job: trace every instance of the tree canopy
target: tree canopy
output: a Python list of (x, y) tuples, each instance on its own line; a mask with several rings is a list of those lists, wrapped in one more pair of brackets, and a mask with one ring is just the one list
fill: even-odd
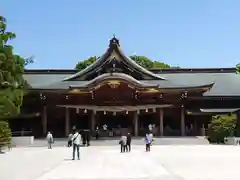
[[(156, 68), (180, 68), (178, 67), (173, 67), (169, 65), (159, 61), (152, 61), (152, 60), (145, 56), (139, 56), (133, 55), (135, 56), (130, 56), (130, 58), (143, 67), (147, 69)], [(76, 64), (75, 69), (80, 70), (84, 69), (90, 65), (98, 59), (98, 57), (97, 56), (93, 56), (85, 60), (80, 61)]]
[(15, 33), (7, 31), (7, 26), (5, 18), (0, 16), (0, 119), (4, 119), (10, 116), (13, 116), (18, 114), (20, 110), (22, 104), (23, 94), (26, 86), (26, 82), (23, 78), (24, 68), (26, 64), (32, 62), (31, 58), (27, 61), (19, 55), (13, 54), (13, 47), (8, 42), (16, 37)]
[(236, 73), (240, 73), (240, 64), (237, 64), (236, 67)]
[(7, 26), (5, 17), (0, 16), (0, 150), (1, 152), (1, 147), (10, 144), (11, 138), (11, 131), (8, 124), (8, 118), (19, 114), (22, 103), (23, 97), (26, 87), (28, 87), (26, 82), (23, 77), (24, 67), (28, 64), (33, 62), (33, 58), (31, 57), (27, 59), (23, 58), (19, 55), (14, 54), (13, 50), (13, 46), (11, 46), (8, 42), (16, 37), (15, 33), (7, 31)]

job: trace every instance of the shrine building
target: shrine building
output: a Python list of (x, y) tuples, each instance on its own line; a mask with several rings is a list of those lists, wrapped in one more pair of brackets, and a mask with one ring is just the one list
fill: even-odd
[(46, 136), (47, 131), (52, 131), (55, 137), (63, 137), (68, 135), (74, 126), (78, 129), (89, 129), (94, 131), (97, 126), (101, 127), (105, 123), (108, 127), (109, 135), (113, 136), (117, 136), (123, 133), (130, 132), (136, 136), (144, 135), (149, 124), (154, 124), (154, 133), (158, 136), (192, 136), (201, 135), (203, 129), (207, 129), (209, 121), (213, 115), (238, 111), (240, 107), (240, 75), (236, 74), (235, 68), (190, 69), (146, 69), (141, 66), (124, 54), (120, 46), (119, 40), (114, 37), (110, 41), (109, 46), (105, 53), (92, 64), (83, 70), (79, 71), (73, 69), (65, 70), (25, 70), (24, 77), (31, 87), (24, 99), (22, 110), (20, 116), (10, 120), (10, 125), (13, 131), (18, 131), (22, 129), (31, 130), (36, 137)]

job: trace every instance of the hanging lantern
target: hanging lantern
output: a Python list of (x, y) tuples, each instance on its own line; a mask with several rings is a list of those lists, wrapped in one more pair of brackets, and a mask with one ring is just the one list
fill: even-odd
[(87, 109), (86, 110), (85, 108), (84, 113), (87, 113)]
[(145, 110), (146, 114), (148, 111), (147, 107)]
[(104, 111), (104, 115), (106, 115), (106, 111)]
[(126, 114), (128, 114), (128, 111), (126, 111)]

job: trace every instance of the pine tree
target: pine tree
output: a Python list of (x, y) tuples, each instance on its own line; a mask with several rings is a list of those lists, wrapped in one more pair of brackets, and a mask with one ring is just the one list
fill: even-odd
[(23, 78), (24, 68), (25, 62), (23, 58), (13, 53), (13, 47), (7, 43), (17, 36), (13, 33), (7, 31), (7, 26), (5, 17), (0, 16), (0, 147), (5, 144), (9, 143), (11, 139), (11, 135), (9, 127), (7, 121), (9, 117), (15, 116), (19, 114), (22, 103), (24, 92), (26, 85), (26, 83)]

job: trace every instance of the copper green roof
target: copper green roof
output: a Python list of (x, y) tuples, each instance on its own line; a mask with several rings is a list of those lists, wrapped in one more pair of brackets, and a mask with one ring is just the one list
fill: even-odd
[[(210, 91), (204, 93), (204, 96), (240, 96), (240, 75), (235, 73), (235, 68), (215, 68), (210, 69), (170, 69), (158, 70), (157, 73), (168, 80), (166, 81), (160, 81), (163, 85), (167, 85), (169, 86), (168, 82), (179, 85), (182, 84), (190, 86), (196, 86), (205, 85), (213, 82), (215, 83)], [(78, 71), (74, 70), (26, 70), (24, 76), (24, 77), (32, 87), (32, 88), (36, 88), (48, 86), (54, 88), (61, 88), (63, 86), (68, 87), (69, 85), (68, 81), (60, 83), (60, 82), (71, 75), (73, 75)], [(71, 81), (72, 85), (86, 84), (89, 81)], [(147, 82), (155, 84), (157, 80), (150, 80), (146, 81), (141, 82)], [(58, 84), (60, 87), (53, 87)]]
[(142, 67), (135, 62), (123, 53), (120, 47), (119, 40), (114, 37), (110, 41), (107, 51), (96, 61), (85, 69), (78, 72), (73, 70), (49, 70), (25, 71), (24, 77), (33, 89), (44, 90), (65, 90), (74, 87), (87, 87), (104, 80), (109, 79), (122, 79), (134, 84), (137, 87), (154, 87), (167, 89), (172, 89), (174, 88), (183, 90), (186, 89), (203, 88), (207, 87), (212, 89), (204, 93), (204, 96), (240, 96), (240, 75), (236, 74), (234, 68), (218, 69), (156, 69), (148, 70)]

